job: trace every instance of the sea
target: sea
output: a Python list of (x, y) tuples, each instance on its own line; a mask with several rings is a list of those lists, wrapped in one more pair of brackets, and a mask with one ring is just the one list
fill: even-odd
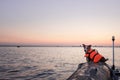
[[(0, 80), (66, 80), (77, 68), (80, 63), (82, 63), (86, 62), (86, 60), (84, 56), (84, 51), (82, 47), (0, 47)], [(106, 63), (110, 66), (112, 66), (113, 59), (112, 52), (112, 47), (92, 47), (95, 49), (106, 58), (110, 58), (109, 59)], [(120, 49), (119, 47), (115, 47), (115, 67), (119, 69), (120, 69)]]

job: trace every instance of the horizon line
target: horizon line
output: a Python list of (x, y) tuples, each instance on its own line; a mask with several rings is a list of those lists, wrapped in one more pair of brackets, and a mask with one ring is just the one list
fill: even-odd
[[(31, 44), (25, 45), (20, 45), (14, 44), (16, 45), (12, 44), (14, 45), (10, 44), (7, 44), (3, 45), (5, 44), (0, 44), (0, 47), (82, 47), (82, 45), (29, 45)], [(92, 47), (113, 47), (110, 45), (92, 45)], [(113, 46), (116, 47), (120, 47), (120, 45), (116, 45), (118, 46)]]

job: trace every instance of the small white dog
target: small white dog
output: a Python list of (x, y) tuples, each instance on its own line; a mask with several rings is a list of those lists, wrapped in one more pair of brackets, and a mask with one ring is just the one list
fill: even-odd
[(101, 54), (99, 54), (97, 50), (91, 48), (91, 45), (87, 45), (83, 44), (83, 46), (85, 53), (86, 60), (89, 62), (89, 61), (93, 61), (95, 63), (100, 62), (104, 62), (108, 60), (109, 59), (105, 59)]

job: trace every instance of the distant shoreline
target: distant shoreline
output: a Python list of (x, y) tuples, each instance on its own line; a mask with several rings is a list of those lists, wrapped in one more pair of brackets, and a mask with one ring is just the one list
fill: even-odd
[[(50, 45), (0, 45), (0, 47), (19, 47), (17, 48), (22, 47), (83, 47), (81, 45), (79, 46), (62, 46)], [(97, 45), (99, 46), (96, 45), (91, 47), (113, 47), (111, 46), (101, 46)], [(120, 49), (120, 46), (116, 46), (114, 47), (119, 47)]]

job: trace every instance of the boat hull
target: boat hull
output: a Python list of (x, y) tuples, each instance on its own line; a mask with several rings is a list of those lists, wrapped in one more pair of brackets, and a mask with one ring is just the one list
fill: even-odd
[(100, 62), (100, 63), (86, 62), (87, 63), (83, 63), (79, 64), (78, 69), (66, 80), (112, 80), (111, 76), (111, 72), (107, 64)]

